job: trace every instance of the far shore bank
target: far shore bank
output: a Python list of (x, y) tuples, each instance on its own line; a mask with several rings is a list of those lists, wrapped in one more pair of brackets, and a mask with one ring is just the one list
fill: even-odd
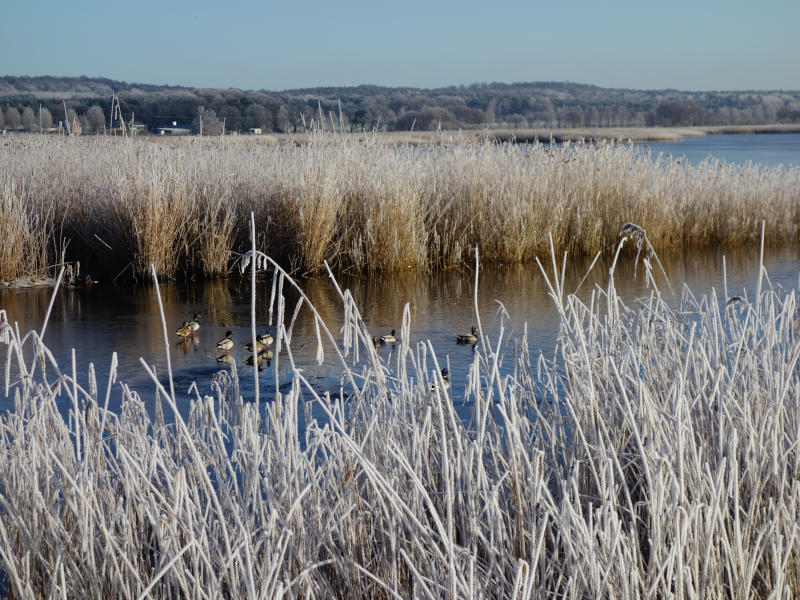
[[(558, 128), (493, 129), (446, 131), (407, 131), (377, 132), (376, 138), (390, 144), (428, 145), (439, 143), (445, 140), (449, 143), (472, 143), (490, 140), (501, 142), (534, 143), (593, 141), (607, 140), (640, 142), (657, 141), (677, 141), (690, 137), (700, 137), (708, 135), (735, 134), (800, 133), (800, 124), (775, 124), (771, 125), (741, 125), (674, 127), (621, 127), (599, 128)], [(310, 134), (304, 133), (270, 134), (268, 138), (279, 143), (307, 143)], [(371, 134), (353, 132), (345, 135), (357, 137)]]

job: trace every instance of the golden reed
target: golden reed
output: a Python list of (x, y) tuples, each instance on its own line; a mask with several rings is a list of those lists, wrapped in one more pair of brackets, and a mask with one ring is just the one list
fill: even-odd
[(175, 140), (21, 135), (0, 140), (0, 233), (4, 234), (0, 279), (5, 281), (40, 272), (65, 257), (115, 276), (123, 269), (137, 277), (147, 274), (151, 262), (166, 278), (193, 275), (212, 277), (228, 272), (239, 253), (247, 250), (249, 211), (255, 211), (262, 249), (300, 273), (319, 271), (325, 259), (335, 268), (362, 271), (445, 268), (468, 263), (476, 246), (486, 262), (527, 262), (548, 251), (547, 233), (552, 232), (556, 250), (586, 255), (614, 245), (621, 226), (631, 219), (642, 226), (657, 249), (752, 242), (758, 239), (761, 220), (766, 221), (767, 243), (796, 240), (800, 218), (800, 169), (769, 169), (756, 165), (734, 166), (710, 160), (693, 166), (679, 160), (648, 158), (640, 148), (607, 142), (558, 146), (471, 143), (441, 134), (437, 144), (424, 147), (383, 143), (383, 137), (314, 133), (302, 144), (272, 145), (251, 137), (197, 138)]

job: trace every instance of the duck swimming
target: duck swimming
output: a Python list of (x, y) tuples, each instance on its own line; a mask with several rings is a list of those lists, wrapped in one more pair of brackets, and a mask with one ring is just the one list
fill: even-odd
[(390, 334), (387, 334), (380, 337), (380, 339), (382, 343), (391, 344), (395, 344), (397, 340), (395, 336), (395, 329), (392, 329)]
[[(267, 326), (265, 333), (257, 336), (256, 341), (256, 347), (259, 353), (268, 348), (273, 343), (274, 339), (271, 333), (271, 328)], [(253, 345), (251, 341), (244, 346), (249, 352), (253, 352)]]
[[(449, 389), (450, 385), (449, 378), (449, 372), (446, 367), (441, 370), (442, 382), (442, 386), (445, 390)], [(432, 382), (430, 386), (431, 391), (436, 391), (436, 383)]]
[(234, 345), (233, 339), (233, 332), (229, 330), (226, 333), (226, 337), (221, 340), (216, 344), (216, 348), (222, 350), (227, 353), (232, 349)]
[(186, 338), (195, 334), (191, 329), (188, 321), (184, 321), (183, 323), (175, 332), (179, 337)]
[(471, 333), (467, 334), (460, 334), (456, 335), (457, 343), (462, 344), (475, 344), (478, 340), (476, 327), (474, 325), (471, 329)]

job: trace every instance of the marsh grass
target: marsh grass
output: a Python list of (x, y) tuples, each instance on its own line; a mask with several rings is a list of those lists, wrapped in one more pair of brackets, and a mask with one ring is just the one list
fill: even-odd
[(7, 174), (0, 174), (0, 243), (0, 282), (13, 281), (24, 276), (38, 275), (46, 276), (48, 248), (53, 241), (52, 213), (48, 206), (35, 207), (30, 196), (26, 194), (22, 182), (18, 184)]
[[(550, 359), (530, 355), (525, 327), (512, 339), (502, 309), (494, 325), (478, 323), (481, 334), (466, 383), (457, 381), (473, 411), (469, 424), (461, 422), (439, 375), (442, 365), (431, 343), (409, 344), (411, 316), (407, 305), (391, 365), (380, 360), (349, 292), (337, 289), (345, 317), (341, 335), (331, 336), (323, 320), (316, 321), (318, 359), (340, 364), (344, 395), (318, 392), (295, 365), (289, 327), (279, 326), (276, 353), (291, 372), (291, 384), (264, 405), (241, 398), (235, 369), (215, 375), (209, 396), (193, 388), (189, 411), (179, 412), (172, 384), (155, 383), (153, 411), (141, 395), (118, 381), (114, 355), (108, 381), (97, 381), (90, 365), (86, 388), (77, 384), (77, 364), (57, 366), (35, 331), (22, 338), (0, 310), (0, 340), (7, 345), (4, 394), (14, 399), (14, 409), (0, 418), (0, 566), (12, 598), (71, 597), (425, 598), (680, 597), (791, 598), (800, 594), (800, 388), (797, 290), (774, 290), (762, 271), (755, 294), (697, 296), (685, 287), (671, 306), (654, 286), (649, 296), (629, 307), (616, 294), (613, 277), (585, 303), (564, 291), (556, 255), (543, 271), (561, 319), (557, 353)], [(652, 246), (642, 227), (625, 227), (623, 241), (642, 245), (644, 274), (652, 284)], [(284, 290), (296, 285), (278, 268), (270, 303), (277, 323), (286, 323)], [(270, 259), (249, 254), (241, 267), (265, 267)], [(118, 414), (107, 409), (111, 394), (123, 398)], [(305, 411), (306, 430), (298, 430), (299, 411)], [(316, 421), (312, 406), (327, 416)]]
[(547, 234), (552, 233), (556, 251), (590, 255), (612, 247), (622, 223), (632, 219), (641, 225), (658, 248), (687, 248), (717, 244), (738, 245), (757, 241), (760, 221), (766, 221), (770, 244), (797, 240), (800, 217), (800, 168), (782, 170), (750, 165), (737, 166), (709, 160), (697, 165), (655, 157), (654, 161), (630, 145), (603, 142), (593, 145), (567, 143), (558, 147), (493, 143), (489, 138), (473, 143), (440, 133), (437, 144), (426, 147), (387, 145), (381, 137), (312, 132), (302, 145), (271, 145), (237, 137), (172, 140), (15, 136), (0, 143), (0, 175), (3, 211), (0, 215), (0, 227), (26, 239), (6, 245), (3, 280), (61, 262), (60, 249), (66, 247), (67, 260), (80, 260), (90, 272), (100, 269), (112, 277), (124, 269), (137, 277), (147, 277), (152, 263), (162, 277), (215, 276), (228, 272), (239, 255), (249, 250), (248, 214), (254, 212), (260, 233), (259, 248), (300, 273), (320, 271), (325, 261), (337, 270), (368, 271), (424, 270), (468, 265), (475, 245), (486, 262), (530, 262), (548, 252)]

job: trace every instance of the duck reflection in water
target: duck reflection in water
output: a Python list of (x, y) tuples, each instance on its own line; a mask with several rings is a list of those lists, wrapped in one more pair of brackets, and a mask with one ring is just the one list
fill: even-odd
[(254, 366), (254, 362), (256, 363), (259, 371), (262, 371), (264, 366), (268, 367), (271, 366), (271, 361), (274, 355), (273, 351), (267, 348), (257, 354), (257, 361), (253, 355), (249, 356), (243, 363), (247, 366)]
[(185, 354), (188, 354), (190, 349), (197, 353), (199, 346), (199, 338), (192, 336), (190, 337), (182, 337), (177, 343), (176, 341), (175, 347), (180, 350)]

